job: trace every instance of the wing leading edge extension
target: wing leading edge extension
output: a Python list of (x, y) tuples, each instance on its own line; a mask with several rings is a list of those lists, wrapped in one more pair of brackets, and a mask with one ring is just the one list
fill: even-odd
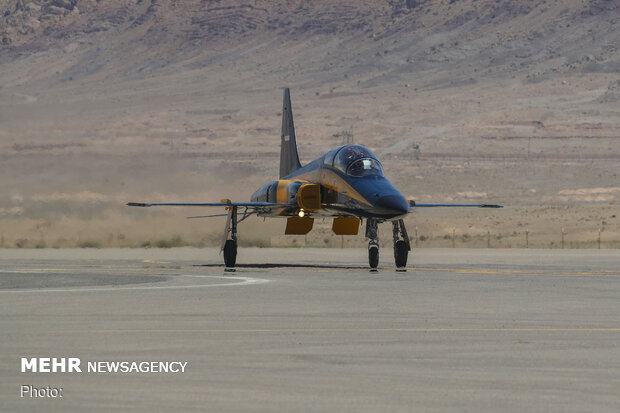
[(421, 204), (414, 201), (409, 201), (409, 205), (411, 208), (426, 207), (466, 207), (489, 208), (503, 208), (503, 205), (491, 204), (459, 204), (437, 203)]

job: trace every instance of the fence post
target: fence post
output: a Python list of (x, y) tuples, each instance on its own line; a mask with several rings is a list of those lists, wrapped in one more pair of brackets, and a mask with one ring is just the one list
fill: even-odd
[(564, 238), (565, 232), (564, 228), (562, 228), (561, 233), (561, 248), (564, 249)]
[(455, 248), (455, 230), (453, 227), (452, 236), (452, 248)]
[(525, 233), (526, 241), (526, 248), (529, 248), (529, 229), (526, 229)]

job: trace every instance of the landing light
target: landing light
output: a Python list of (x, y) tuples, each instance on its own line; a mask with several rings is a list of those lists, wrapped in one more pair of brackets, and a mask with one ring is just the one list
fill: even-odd
[(302, 210), (301, 209), (298, 213), (298, 215), (301, 219), (302, 218), (305, 216), (305, 212)]

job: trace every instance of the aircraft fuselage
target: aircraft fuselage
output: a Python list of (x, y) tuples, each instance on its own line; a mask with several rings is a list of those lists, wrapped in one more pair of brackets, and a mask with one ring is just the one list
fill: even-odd
[(375, 155), (367, 148), (360, 145), (345, 145), (336, 148), (279, 180), (271, 182), (258, 189), (251, 197), (251, 202), (270, 202), (289, 205), (258, 212), (258, 216), (280, 217), (303, 216), (351, 216), (389, 220), (398, 219), (409, 212), (409, 202), (383, 174), (382, 166)]

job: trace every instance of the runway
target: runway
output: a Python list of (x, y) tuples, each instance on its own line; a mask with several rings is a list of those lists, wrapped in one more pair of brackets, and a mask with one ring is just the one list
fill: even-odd
[[(398, 411), (617, 412), (620, 405), (620, 250), (519, 250), (423, 249), (412, 252), (407, 272), (394, 272), (392, 250), (383, 248), (379, 273), (368, 272), (365, 249), (239, 249), (239, 268), (233, 273), (224, 272), (217, 249), (181, 249), (71, 250), (0, 250), (0, 411)], [(100, 373), (86, 371), (87, 361), (188, 362), (183, 373), (128, 372)], [(21, 357), (78, 357), (85, 369), (80, 373), (21, 373)], [(21, 385), (62, 388), (63, 398), (20, 397)]]

